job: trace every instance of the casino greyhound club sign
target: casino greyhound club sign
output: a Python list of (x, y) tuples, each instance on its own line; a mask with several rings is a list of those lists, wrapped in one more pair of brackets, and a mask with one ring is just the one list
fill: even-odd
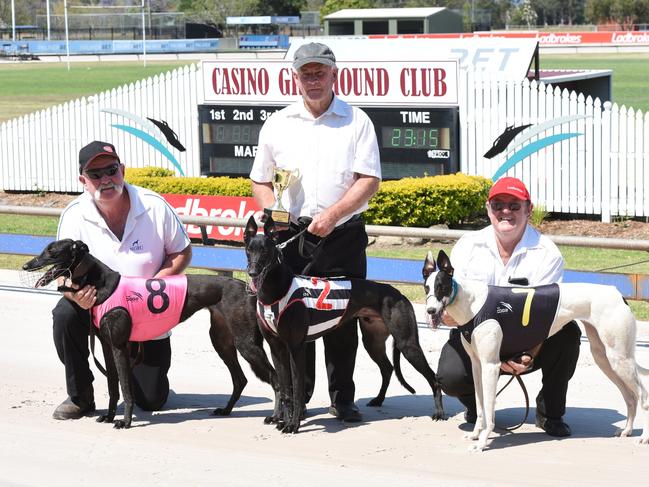
[[(434, 105), (449, 106), (458, 104), (458, 60), (441, 61), (346, 61), (337, 63), (338, 74), (334, 87), (335, 93), (350, 104), (367, 106), (374, 105), (386, 106)], [(203, 95), (205, 103), (243, 103), (288, 104), (298, 99), (299, 91), (293, 78), (291, 62), (287, 61), (202, 61)]]

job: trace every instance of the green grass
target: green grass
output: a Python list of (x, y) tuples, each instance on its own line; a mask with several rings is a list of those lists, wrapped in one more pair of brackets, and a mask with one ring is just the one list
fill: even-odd
[(579, 68), (586, 69), (609, 69), (613, 71), (612, 90), (613, 101), (628, 108), (632, 107), (636, 110), (640, 109), (645, 113), (649, 108), (649, 98), (647, 94), (647, 81), (649, 77), (649, 53), (642, 53), (624, 54), (616, 53), (614, 54), (591, 54), (541, 55), (540, 62), (541, 69), (550, 69), (554, 68), (561, 69)]
[(25, 114), (82, 97), (94, 94), (180, 67), (191, 63), (191, 61), (148, 62), (146, 68), (139, 62), (70, 63), (71, 68), (68, 72), (66, 63), (0, 63), (0, 122)]

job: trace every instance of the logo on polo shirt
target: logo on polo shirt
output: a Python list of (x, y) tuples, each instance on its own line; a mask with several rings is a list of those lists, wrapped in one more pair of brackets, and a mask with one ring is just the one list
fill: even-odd
[(144, 248), (139, 239), (137, 239), (131, 243), (130, 250), (133, 251), (142, 251)]

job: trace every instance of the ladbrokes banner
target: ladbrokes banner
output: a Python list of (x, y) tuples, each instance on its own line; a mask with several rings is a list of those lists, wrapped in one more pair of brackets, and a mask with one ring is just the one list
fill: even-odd
[[(247, 219), (256, 212), (260, 214), (255, 218), (260, 219), (261, 211), (252, 197), (212, 196), (164, 194), (165, 199), (176, 211), (178, 215), (202, 217), (217, 217)], [(242, 241), (244, 228), (238, 227), (216, 226), (206, 226), (208, 237), (219, 240), (231, 240)], [(184, 225), (190, 238), (201, 238), (200, 226), (192, 225)]]

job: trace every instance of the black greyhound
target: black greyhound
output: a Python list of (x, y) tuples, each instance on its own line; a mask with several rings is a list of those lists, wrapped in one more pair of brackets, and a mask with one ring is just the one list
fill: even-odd
[[(207, 275), (187, 275), (186, 295), (179, 319), (173, 326), (185, 320), (202, 308), (208, 308), (211, 320), (210, 337), (213, 346), (230, 371), (233, 383), (233, 392), (226, 406), (213, 411), (213, 415), (229, 415), (247, 382), (237, 357), (237, 349), (250, 364), (253, 371), (261, 380), (270, 384), (274, 388), (277, 402), (278, 384), (275, 371), (269, 362), (263, 347), (263, 338), (258, 328), (255, 311), (256, 299), (249, 295), (244, 282), (230, 277)], [(103, 349), (106, 366), (109, 394), (109, 405), (107, 413), (97, 418), (99, 422), (114, 422), (115, 428), (129, 428), (132, 420), (133, 403), (132, 382), (127, 346), (133, 330), (138, 323), (134, 323), (128, 310), (124, 307), (115, 307), (107, 311), (101, 318), (98, 334)], [(23, 270), (31, 272), (51, 266), (36, 283), (36, 287), (45, 286), (59, 277), (66, 277), (81, 288), (88, 283), (97, 289), (97, 300), (94, 310), (110, 298), (118, 286), (122, 277), (89, 253), (88, 247), (81, 241), (66, 239), (50, 243), (41, 254), (23, 265)], [(164, 303), (164, 287), (155, 287), (148, 282), (156, 281), (156, 286), (160, 286), (160, 279), (147, 280), (148, 300), (139, 295), (139, 300), (149, 303), (160, 303), (153, 300), (154, 296), (162, 297)], [(114, 420), (119, 394), (120, 383), (125, 404), (124, 421)], [(59, 286), (58, 291), (74, 291), (71, 287)], [(135, 300), (129, 296), (127, 300)]]
[(270, 347), (277, 371), (280, 387), (280, 403), (276, 403), (274, 416), (268, 420), (276, 423), (278, 429), (285, 433), (298, 433), (304, 397), (305, 355), (306, 342), (313, 340), (331, 330), (332, 323), (343, 323), (358, 316), (364, 333), (363, 343), (380, 340), (383, 348), (388, 333), (393, 336), (395, 371), (398, 378), (405, 386), (399, 365), (399, 352), (426, 378), (433, 391), (435, 405), (434, 420), (444, 419), (441, 390), (434, 372), (429, 366), (419, 343), (416, 317), (411, 303), (393, 286), (363, 279), (335, 280), (297, 277), (282, 260), (282, 255), (276, 244), (276, 230), (271, 217), (264, 223), (264, 233), (258, 235), (258, 226), (252, 216), (247, 223), (244, 237), (248, 266), (247, 271), (252, 279), (251, 286), (257, 293), (259, 322)]

